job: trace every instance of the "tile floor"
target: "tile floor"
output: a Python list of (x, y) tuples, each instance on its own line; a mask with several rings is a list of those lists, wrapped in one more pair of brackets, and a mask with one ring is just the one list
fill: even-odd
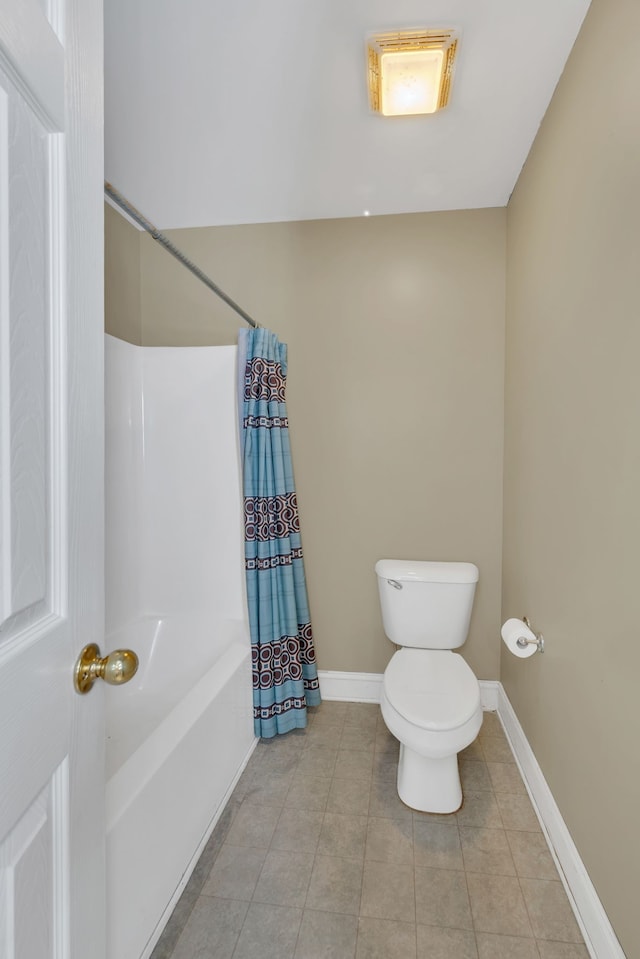
[(496, 713), (486, 713), (479, 738), (459, 757), (465, 803), (458, 813), (447, 816), (416, 813), (401, 803), (396, 792), (398, 742), (388, 733), (376, 705), (327, 702), (312, 710), (308, 728), (258, 744), (151, 959), (445, 959), (588, 959), (588, 954)]

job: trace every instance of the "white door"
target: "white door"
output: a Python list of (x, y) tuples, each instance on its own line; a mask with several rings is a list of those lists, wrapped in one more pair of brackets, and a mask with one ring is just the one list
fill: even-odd
[(104, 954), (103, 689), (81, 696), (73, 691), (73, 663), (84, 644), (101, 641), (103, 632), (103, 525), (102, 0), (0, 0), (0, 959), (100, 959)]

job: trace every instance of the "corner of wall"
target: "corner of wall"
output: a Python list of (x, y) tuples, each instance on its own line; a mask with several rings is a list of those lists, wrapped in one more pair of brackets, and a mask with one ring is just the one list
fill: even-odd
[(140, 244), (141, 232), (133, 226), (117, 211), (109, 203), (105, 203), (105, 332), (125, 341), (138, 345), (142, 345), (142, 319), (140, 253)]

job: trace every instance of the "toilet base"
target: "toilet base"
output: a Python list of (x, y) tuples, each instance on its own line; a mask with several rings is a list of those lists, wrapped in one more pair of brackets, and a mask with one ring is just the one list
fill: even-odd
[(430, 758), (423, 756), (401, 743), (397, 781), (398, 795), (405, 804), (419, 811), (442, 814), (449, 814), (458, 810), (462, 802), (462, 792), (456, 753), (440, 758)]

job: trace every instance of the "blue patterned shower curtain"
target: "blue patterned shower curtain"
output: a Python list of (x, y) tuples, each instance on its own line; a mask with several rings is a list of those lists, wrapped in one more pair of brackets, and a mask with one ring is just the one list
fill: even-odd
[(245, 563), (252, 650), (254, 724), (256, 736), (269, 737), (307, 725), (307, 706), (320, 704), (320, 695), (307, 596), (298, 512), (290, 451), (285, 394), (287, 366), (287, 349), (271, 331), (260, 328), (239, 331), (239, 389), (245, 520)]

